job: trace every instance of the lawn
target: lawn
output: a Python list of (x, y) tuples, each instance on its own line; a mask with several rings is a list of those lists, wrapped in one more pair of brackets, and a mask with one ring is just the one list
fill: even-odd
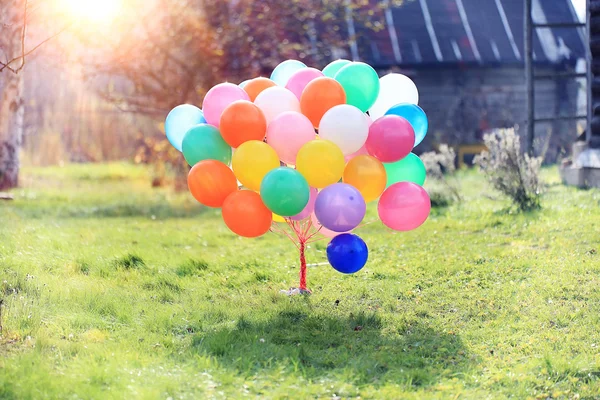
[[(460, 174), (465, 201), (443, 209), (435, 209), (427, 223), (411, 233), (392, 233), (376, 222), (358, 230), (371, 249), (368, 265), (354, 276), (341, 275), (328, 266), (309, 267), (308, 282), (313, 295), (288, 297), (278, 292), (297, 285), (298, 257), (291, 242), (272, 234), (253, 240), (234, 237), (221, 221), (219, 211), (199, 207), (188, 194), (150, 188), (148, 171), (139, 165), (113, 164), (24, 169), (23, 188), (14, 191), (15, 201), (0, 203), (0, 296), (3, 300), (0, 343), (0, 399), (61, 399), (344, 398), (549, 398), (600, 399), (600, 190), (578, 190), (560, 185), (556, 168), (543, 171), (549, 186), (540, 212), (515, 215), (505, 201), (489, 199), (490, 192), (481, 176), (472, 171)], [(308, 251), (308, 263), (325, 262), (325, 241), (315, 243)], [(375, 219), (374, 207), (370, 207), (367, 220)]]

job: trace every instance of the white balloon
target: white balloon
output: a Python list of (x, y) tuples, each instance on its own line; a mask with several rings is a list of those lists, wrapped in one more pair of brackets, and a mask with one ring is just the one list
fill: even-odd
[(367, 139), (369, 131), (369, 123), (367, 117), (360, 109), (351, 105), (344, 104), (333, 107), (324, 114), (319, 125), (319, 138), (328, 140), (336, 144), (342, 151), (344, 155), (349, 155), (359, 150), (365, 143)]
[(300, 104), (298, 98), (289, 90), (278, 86), (271, 87), (264, 90), (257, 96), (254, 102), (264, 113), (267, 123), (268, 124), (281, 114), (285, 112), (292, 111), (300, 112)]
[(419, 96), (418, 90), (414, 82), (408, 77), (402, 74), (392, 73), (380, 78), (380, 91), (376, 101), (369, 111), (371, 117), (374, 121), (384, 115), (389, 109), (395, 105), (402, 103), (418, 104)]

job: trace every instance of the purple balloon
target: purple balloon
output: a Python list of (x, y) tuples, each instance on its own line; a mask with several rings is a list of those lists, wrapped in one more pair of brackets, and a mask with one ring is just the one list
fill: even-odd
[(316, 199), (318, 194), (318, 189), (314, 188), (310, 188), (310, 195), (309, 200), (307, 204), (303, 210), (298, 214), (289, 218), (292, 220), (296, 220), (296, 221), (304, 219), (308, 217), (314, 211)]
[(366, 212), (366, 204), (363, 197), (359, 191), (351, 185), (343, 183), (337, 183), (329, 186), (324, 189), (318, 194), (315, 205), (315, 214), (319, 222), (326, 228), (332, 231), (339, 232), (344, 232), (349, 231), (357, 227), (362, 221)]

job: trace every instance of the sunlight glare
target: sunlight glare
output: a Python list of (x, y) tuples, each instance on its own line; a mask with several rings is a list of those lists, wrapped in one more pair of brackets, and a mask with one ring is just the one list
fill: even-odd
[(64, 0), (66, 8), (71, 15), (76, 18), (101, 23), (108, 22), (116, 16), (119, 10), (121, 4), (121, 0)]

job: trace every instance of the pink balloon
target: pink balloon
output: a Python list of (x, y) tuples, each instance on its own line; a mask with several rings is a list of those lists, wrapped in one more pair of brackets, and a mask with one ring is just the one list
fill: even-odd
[(314, 188), (310, 188), (310, 194), (309, 201), (303, 211), (302, 211), (298, 214), (294, 216), (290, 217), (290, 219), (298, 221), (303, 219), (309, 216), (314, 210), (316, 200), (318, 193), (318, 189)]
[(310, 120), (301, 113), (293, 111), (288, 111), (277, 116), (268, 126), (266, 136), (267, 142), (277, 153), (279, 157), (284, 163), (294, 165), (296, 164), (296, 155), (302, 146), (315, 138), (315, 130)]
[(366, 148), (366, 145), (362, 147), (356, 152), (345, 156), (345, 159), (346, 163), (350, 161), (353, 158), (360, 155), (369, 155), (369, 154)]
[(417, 228), (426, 221), (430, 213), (431, 205), (429, 196), (425, 190), (420, 186), (411, 182), (399, 182), (392, 185), (385, 190), (381, 196), (378, 205), (378, 214), (383, 223), (390, 228), (397, 231), (409, 231)]
[(329, 238), (333, 238), (341, 234), (345, 233), (349, 233), (352, 231), (342, 232), (338, 232), (332, 231), (328, 229), (321, 225), (313, 211), (311, 215), (311, 220), (315, 228), (318, 229), (320, 228), (319, 233)]
[(254, 104), (260, 108), (263, 112), (269, 125), (276, 117), (285, 112), (292, 111), (300, 112), (300, 102), (292, 92), (283, 87), (276, 86), (274, 87), (270, 87), (264, 90), (258, 95), (254, 101)]
[(238, 100), (245, 100), (250, 101), (248, 94), (240, 87), (231, 83), (221, 83), (210, 89), (206, 94), (203, 101), (202, 109), (207, 123), (216, 127), (219, 127), (220, 118), (223, 111), (228, 105)]
[(299, 100), (304, 89), (308, 84), (311, 81), (317, 78), (325, 76), (322, 72), (314, 68), (303, 68), (294, 73), (290, 78), (287, 83), (285, 87), (293, 93)]
[(366, 142), (366, 146), (368, 153), (383, 162), (389, 163), (398, 161), (404, 158), (412, 151), (415, 141), (415, 135), (414, 130), (409, 121), (401, 117), (394, 115), (387, 115), (376, 120), (369, 128), (369, 135)]

